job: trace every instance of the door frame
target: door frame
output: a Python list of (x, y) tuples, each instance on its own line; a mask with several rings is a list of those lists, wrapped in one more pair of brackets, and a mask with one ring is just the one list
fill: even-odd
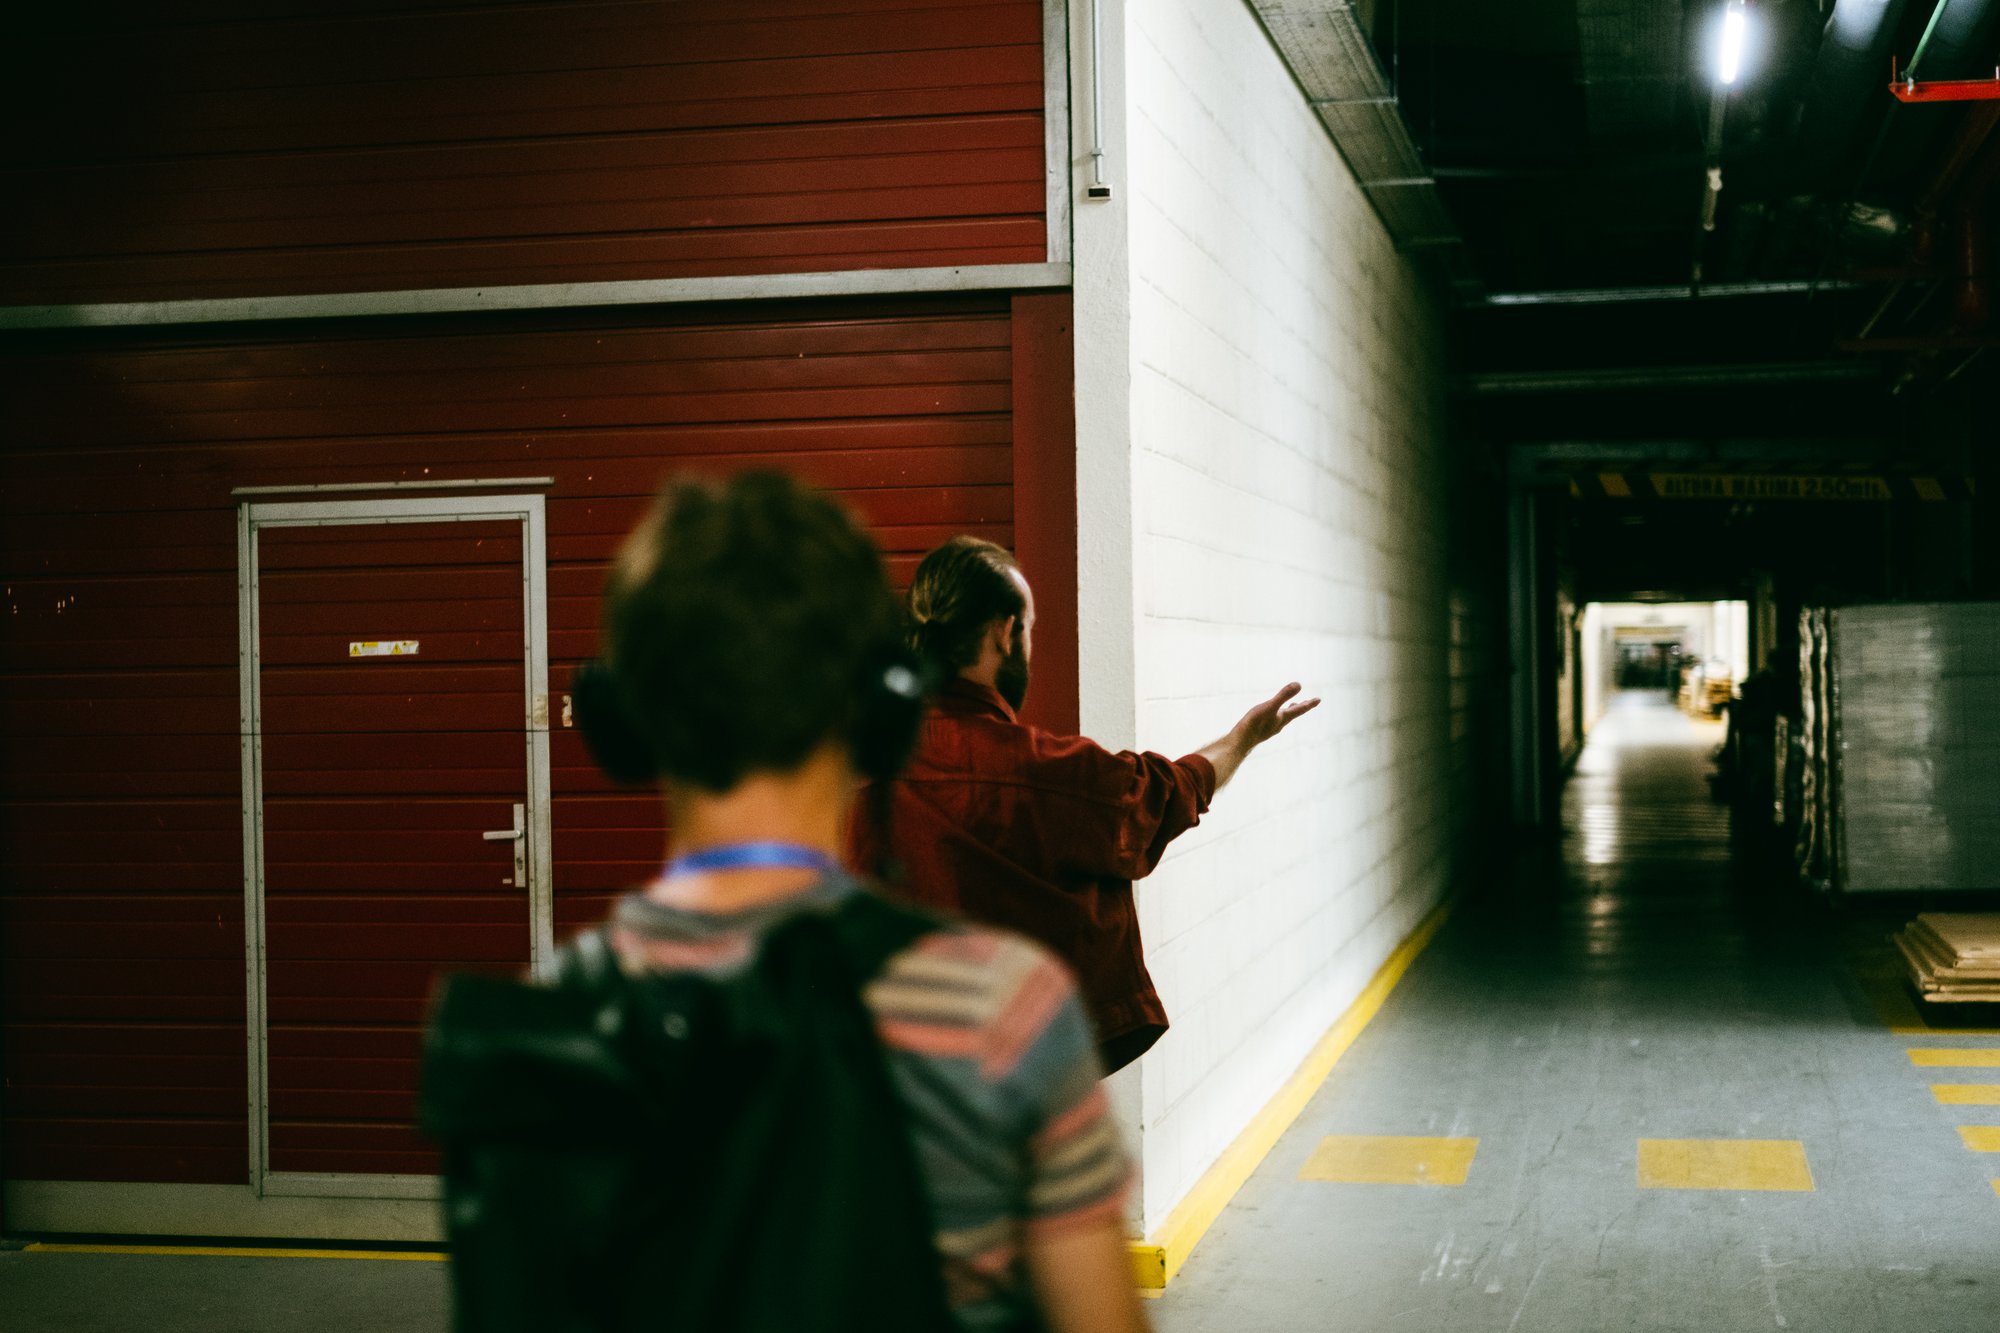
[(288, 501), (242, 500), (238, 506), (239, 688), (244, 869), (248, 1082), (248, 1178), (255, 1196), (419, 1200), (439, 1198), (441, 1185), (435, 1176), (273, 1172), (269, 1165), (269, 1105), (264, 902), (263, 766), (258, 535), (265, 528), (392, 525), (418, 523), (520, 521), (522, 528), (524, 663), (525, 820), (527, 848), (528, 965), (538, 975), (545, 972), (554, 955), (548, 662), (546, 505), (543, 494)]

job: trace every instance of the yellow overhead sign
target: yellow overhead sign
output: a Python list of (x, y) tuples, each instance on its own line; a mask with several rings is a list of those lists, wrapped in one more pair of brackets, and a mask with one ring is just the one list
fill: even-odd
[(1889, 482), (1880, 476), (1832, 475), (1653, 473), (1648, 475), (1658, 499), (1883, 501), (1894, 498)]
[(1969, 499), (1975, 492), (1970, 477), (1901, 475), (1728, 473), (1724, 472), (1601, 472), (1580, 475), (1571, 482), (1571, 494), (1579, 499), (1723, 501), (1728, 502), (1789, 501), (1848, 502), (1940, 501)]

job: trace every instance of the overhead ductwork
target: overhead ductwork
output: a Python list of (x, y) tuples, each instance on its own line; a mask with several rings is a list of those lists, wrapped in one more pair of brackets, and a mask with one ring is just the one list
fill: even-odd
[(1463, 243), (1444, 206), (1436, 184), (1403, 116), (1395, 91), (1375, 53), (1357, 0), (1250, 0), (1252, 6), (1398, 248), (1436, 248), (1444, 251), (1456, 288), (1477, 287), (1464, 256)]
[(1683, 0), (1576, 0), (1576, 19), (1588, 133), (1592, 141), (1614, 155), (1621, 144), (1653, 141), (1670, 132), (1680, 114), (1681, 74), (1685, 49)]

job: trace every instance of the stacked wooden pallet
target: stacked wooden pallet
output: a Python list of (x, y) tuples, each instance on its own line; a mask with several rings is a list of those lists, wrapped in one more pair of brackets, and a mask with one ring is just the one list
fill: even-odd
[(2000, 913), (1924, 913), (1894, 937), (1920, 998), (1936, 1002), (2000, 1002)]

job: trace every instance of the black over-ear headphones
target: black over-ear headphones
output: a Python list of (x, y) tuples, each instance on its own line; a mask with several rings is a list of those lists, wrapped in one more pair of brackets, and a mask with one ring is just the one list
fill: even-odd
[(915, 748), (932, 685), (926, 665), (910, 648), (898, 641), (867, 661), (858, 684), (856, 707), (848, 738), (855, 769), (865, 779), (882, 783), (898, 776)]
[(606, 663), (596, 658), (582, 662), (574, 674), (571, 686), (571, 713), (592, 758), (603, 772), (615, 782), (626, 785), (645, 785), (658, 777), (658, 766), (653, 750), (624, 701), (621, 686)]
[[(865, 659), (856, 688), (856, 702), (847, 738), (855, 769), (864, 778), (880, 782), (897, 776), (914, 749), (930, 690), (927, 668), (911, 648), (893, 641)], [(644, 785), (659, 779), (658, 758), (626, 701), (623, 686), (610, 666), (598, 659), (581, 663), (571, 685), (572, 713), (589, 752), (607, 776), (624, 785)]]

